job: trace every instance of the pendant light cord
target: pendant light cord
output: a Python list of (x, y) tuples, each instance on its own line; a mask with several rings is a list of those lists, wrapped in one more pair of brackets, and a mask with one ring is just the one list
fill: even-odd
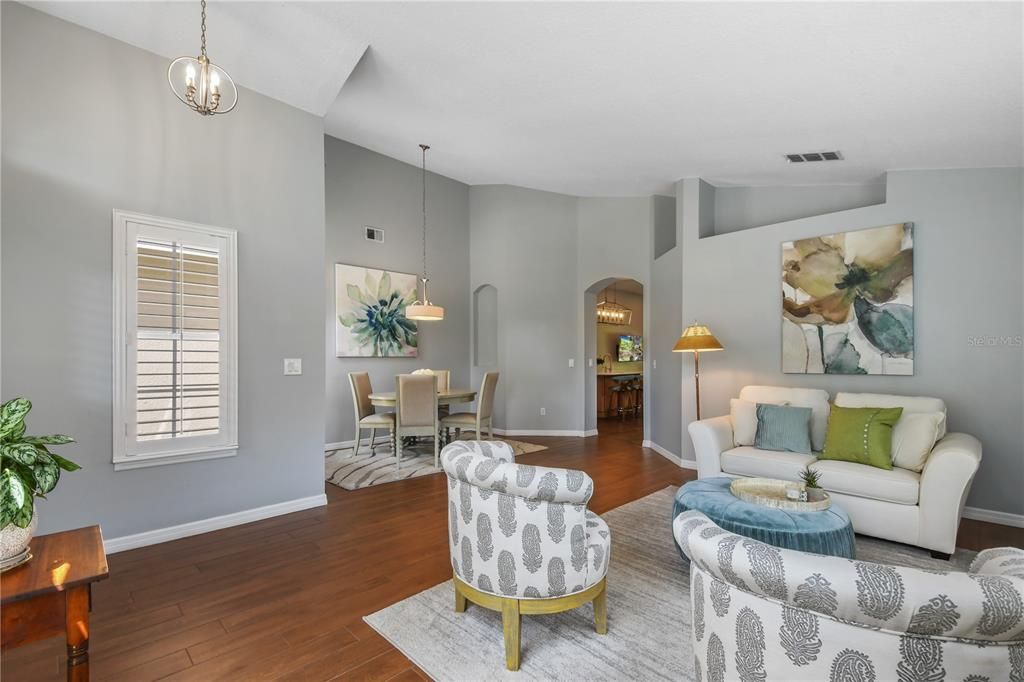
[[(422, 156), (422, 234), (423, 272), (423, 281), (426, 282), (427, 278), (427, 267), (426, 263), (427, 251), (426, 233), (427, 229), (426, 198), (426, 164), (425, 160), (426, 152), (429, 149), (428, 145), (421, 144)], [(424, 290), (424, 300), (427, 294)]]
[(203, 57), (207, 57), (206, 42), (206, 0), (201, 0), (201, 54)]

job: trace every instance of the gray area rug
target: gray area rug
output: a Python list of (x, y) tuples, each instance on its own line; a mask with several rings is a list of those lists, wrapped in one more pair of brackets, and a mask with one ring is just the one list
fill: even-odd
[[(359, 456), (354, 456), (352, 448), (328, 451), (325, 460), (325, 481), (349, 491), (440, 472), (434, 465), (433, 443), (429, 441), (422, 441), (413, 446), (403, 447), (401, 467), (396, 467), (397, 461), (389, 444), (378, 444), (374, 455), (367, 446), (361, 446)], [(511, 446), (516, 456), (546, 450), (547, 446), (507, 439), (494, 439), (503, 441)], [(473, 440), (475, 436), (473, 431), (461, 433), (461, 440)]]
[[(472, 605), (462, 614), (454, 613), (453, 587), (450, 580), (365, 617), (365, 621), (435, 680), (461, 682), (472, 680), (694, 680), (688, 572), (672, 541), (671, 516), (674, 486), (602, 514), (612, 531), (612, 555), (608, 579), (608, 635), (594, 633), (592, 606), (587, 605), (568, 613), (523, 617), (521, 670), (515, 673), (505, 670), (501, 614)], [(966, 570), (975, 553), (959, 549), (951, 562), (936, 561), (924, 550), (857, 536), (858, 559), (924, 568)]]

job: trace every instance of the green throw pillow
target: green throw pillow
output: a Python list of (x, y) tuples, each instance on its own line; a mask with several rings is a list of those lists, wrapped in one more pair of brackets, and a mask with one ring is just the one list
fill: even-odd
[(756, 408), (757, 418), (757, 429), (755, 439), (755, 447), (766, 450), (784, 451), (807, 454), (811, 454), (810, 430), (811, 408), (785, 406), (759, 403)]
[(902, 413), (903, 408), (874, 408), (870, 407), (848, 408), (831, 405), (825, 447), (819, 459), (847, 461), (868, 465), (889, 470), (893, 468), (891, 453), (893, 428)]

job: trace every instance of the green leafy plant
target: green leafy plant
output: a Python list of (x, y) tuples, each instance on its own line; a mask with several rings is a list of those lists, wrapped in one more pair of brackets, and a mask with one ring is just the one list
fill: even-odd
[(807, 488), (820, 488), (819, 482), (820, 480), (820, 473), (816, 470), (812, 469), (808, 466), (801, 471), (799, 475), (800, 478)]
[(0, 529), (12, 523), (21, 528), (28, 527), (33, 515), (33, 502), (35, 497), (45, 498), (46, 494), (53, 490), (59, 481), (61, 470), (70, 471), (81, 469), (79, 465), (49, 451), (48, 446), (61, 445), (74, 442), (73, 438), (63, 435), (41, 436), (26, 436), (25, 419), (32, 406), (26, 398), (17, 398), (0, 405)]

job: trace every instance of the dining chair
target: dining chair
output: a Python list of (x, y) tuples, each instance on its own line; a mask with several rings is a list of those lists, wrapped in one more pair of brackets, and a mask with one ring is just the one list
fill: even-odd
[[(413, 375), (428, 374), (432, 374), (438, 378), (437, 389), (440, 392), (445, 392), (449, 390), (450, 386), (450, 370), (436, 370), (423, 368), (413, 371)], [(448, 404), (441, 404), (438, 409), (439, 416), (443, 417), (450, 413)]]
[(493, 409), (494, 397), (499, 376), (498, 372), (489, 372), (484, 375), (477, 401), (477, 409), (475, 413), (465, 412), (455, 413), (442, 417), (441, 424), (444, 429), (446, 442), (450, 441), (450, 429), (454, 428), (458, 439), (463, 429), (469, 427), (475, 427), (476, 440), (482, 440), (482, 429), (486, 425), (488, 432), (488, 439), (493, 441)]
[(372, 392), (371, 382), (367, 372), (350, 372), (349, 376), (355, 415), (356, 433), (354, 449), (354, 456), (359, 454), (362, 429), (370, 429), (370, 444), (371, 454), (375, 454), (375, 444), (376, 430), (386, 428), (389, 432), (389, 440), (393, 440), (395, 425), (395, 415), (391, 413), (377, 413), (369, 397)]
[(438, 414), (437, 375), (414, 374), (396, 376), (396, 411), (395, 444), (397, 461), (396, 468), (400, 468), (402, 453), (402, 439), (408, 436), (429, 436), (433, 438), (435, 467), (439, 467), (439, 449), (440, 427)]

